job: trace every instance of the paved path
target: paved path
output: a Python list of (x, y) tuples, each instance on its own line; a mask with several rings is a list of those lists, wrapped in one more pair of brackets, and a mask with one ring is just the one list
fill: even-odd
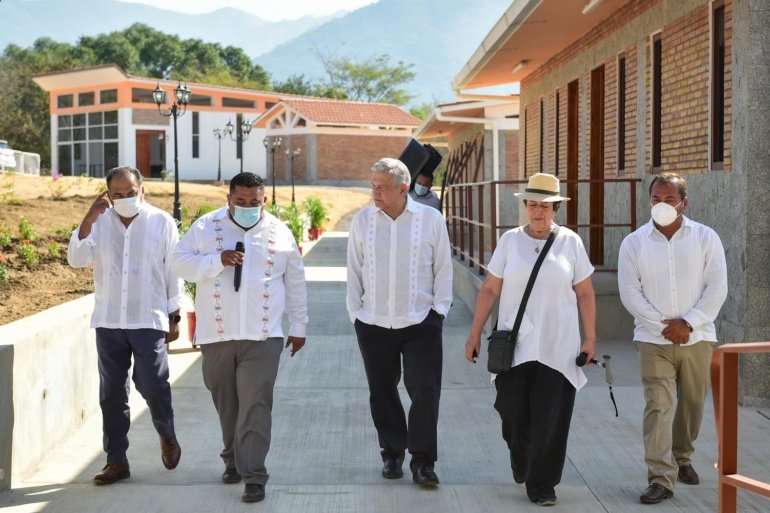
[[(172, 345), (171, 361), (178, 436), (184, 452), (179, 467), (171, 472), (161, 466), (157, 436), (136, 392), (132, 394), (134, 420), (130, 435), (131, 479), (111, 486), (95, 487), (90, 480), (104, 466), (99, 414), (90, 416), (76, 435), (50, 453), (35, 474), (14, 481), (12, 491), (0, 495), (2, 513), (201, 512), (389, 512), (521, 512), (542, 510), (528, 502), (522, 486), (513, 484), (498, 417), (493, 408), (494, 392), (482, 363), (471, 365), (463, 359), (463, 347), (472, 315), (466, 305), (456, 302), (445, 323), (444, 377), (439, 428), (439, 460), (435, 468), (442, 484), (437, 491), (425, 491), (414, 485), (408, 475), (397, 481), (382, 480), (376, 435), (369, 415), (367, 386), (354, 334), (345, 310), (345, 234), (328, 234), (306, 255), (311, 317), (307, 345), (293, 360), (284, 352), (276, 388), (272, 445), (267, 464), (271, 475), (265, 502), (251, 506), (240, 501), (242, 485), (222, 485), (219, 427), (210, 398), (202, 383), (199, 354), (182, 341)], [(616, 383), (614, 389), (621, 416), (615, 419), (601, 368), (589, 369), (589, 384), (578, 395), (562, 484), (557, 487), (559, 504), (551, 510), (579, 513), (657, 511), (716, 512), (717, 508), (716, 474), (711, 468), (716, 456), (713, 414), (709, 404), (694, 462), (702, 477), (700, 486), (677, 486), (674, 498), (656, 506), (642, 506), (637, 499), (646, 484), (640, 429), (643, 400), (634, 350), (628, 342), (600, 341), (600, 351), (612, 353)], [(752, 409), (741, 409), (741, 472), (770, 482), (770, 421)], [(741, 513), (770, 513), (770, 500), (742, 493), (738, 502)]]

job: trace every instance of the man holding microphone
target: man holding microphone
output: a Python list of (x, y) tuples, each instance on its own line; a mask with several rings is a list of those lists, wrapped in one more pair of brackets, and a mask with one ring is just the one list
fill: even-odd
[(281, 322), (284, 312), (288, 314), (289, 332), (285, 347), (291, 346), (291, 357), (304, 346), (307, 321), (307, 297), (303, 263), (292, 235), (284, 223), (262, 209), (266, 201), (263, 180), (254, 173), (238, 173), (230, 183), (227, 206), (203, 216), (192, 225), (178, 245), (172, 260), (172, 268), (184, 279), (196, 283), (196, 343), (201, 347), (203, 377), (219, 416), (224, 446), (221, 456), (226, 467), (221, 480), (228, 483), (244, 482), (243, 502), (257, 502), (264, 499), (268, 474), (264, 462), (270, 445), (273, 390), (284, 340)]

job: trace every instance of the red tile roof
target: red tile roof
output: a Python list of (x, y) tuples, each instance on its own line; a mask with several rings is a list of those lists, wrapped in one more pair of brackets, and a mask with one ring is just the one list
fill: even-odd
[(283, 98), (282, 103), (296, 111), (309, 121), (320, 123), (391, 126), (419, 126), (422, 121), (394, 105), (374, 103), (367, 103), (339, 100)]

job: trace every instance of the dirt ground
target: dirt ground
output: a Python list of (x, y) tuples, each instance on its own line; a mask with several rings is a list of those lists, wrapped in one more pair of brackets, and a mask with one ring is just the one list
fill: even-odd
[[(3, 281), (0, 266), (0, 325), (4, 324), (93, 292), (92, 268), (73, 269), (66, 263), (66, 252), (71, 230), (79, 223), (98, 193), (106, 187), (103, 179), (64, 177), (54, 181), (51, 177), (32, 177), (12, 175), (0, 175), (0, 245), (4, 230), (10, 232), (11, 244), (0, 248), (0, 263), (7, 271), (9, 280)], [(371, 201), (366, 189), (352, 189), (333, 187), (295, 186), (295, 195), (298, 205), (308, 196), (317, 196), (330, 206), (330, 220), (325, 229), (347, 231), (353, 214)], [(194, 212), (202, 203), (218, 207), (226, 203), (227, 186), (182, 182), (180, 186), (180, 200), (184, 218)], [(148, 202), (169, 212), (173, 210), (173, 182), (148, 181), (144, 184)], [(27, 219), (36, 235), (36, 240), (30, 241), (41, 262), (30, 268), (24, 262), (18, 251), (20, 244), (19, 223), (22, 217)], [(290, 204), (291, 186), (276, 186), (276, 202), (283, 205)], [(272, 187), (266, 187), (266, 193), (270, 201), (272, 197)], [(58, 246), (59, 256), (53, 255), (52, 246)]]

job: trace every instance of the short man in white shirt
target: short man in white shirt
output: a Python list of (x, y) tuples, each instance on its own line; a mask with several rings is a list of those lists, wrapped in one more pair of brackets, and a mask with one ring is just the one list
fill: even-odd
[(307, 318), (307, 295), (303, 263), (293, 236), (285, 224), (262, 208), (266, 201), (263, 179), (252, 173), (239, 173), (230, 182), (227, 206), (203, 216), (192, 225), (180, 242), (172, 259), (172, 267), (186, 280), (196, 283), (196, 343), (201, 347), (203, 377), (219, 416), (224, 446), (221, 456), (226, 467), (221, 480), (228, 483), (244, 482), (243, 502), (263, 501), (268, 477), (265, 461), (270, 446), (273, 391), (284, 341), (281, 323), (284, 313), (288, 313), (289, 331), (285, 347), (292, 346), (291, 357), (305, 344)]
[[(397, 159), (383, 158), (372, 167), (372, 196), (375, 204), (357, 213), (352, 222), (348, 244), (347, 309), (354, 324), (370, 390), (370, 408), (379, 439), (383, 461), (382, 476), (389, 479), (402, 478), (402, 465), (406, 449), (410, 452), (413, 481), (425, 487), (435, 487), (440, 483), (433, 469), (437, 456), (437, 426), (441, 386), (443, 321), (452, 303), (452, 264), (447, 229), (443, 218), (437, 210), (415, 203), (408, 195), (410, 175), (405, 165)], [(402, 356), (403, 360), (404, 384), (411, 400), (407, 421), (397, 387), (400, 380)]]
[(179, 308), (183, 284), (170, 268), (169, 258), (179, 238), (176, 224), (169, 214), (145, 202), (140, 171), (129, 167), (117, 167), (106, 174), (107, 190), (96, 198), (79, 226), (73, 233), (68, 249), (68, 262), (72, 267), (80, 268), (94, 263), (95, 307), (90, 325), (95, 328), (100, 380), (100, 404), (103, 420), (103, 443), (108, 461), (102, 472), (94, 477), (94, 484), (105, 485), (131, 476), (127, 456), (130, 413), (128, 404), (129, 384), (128, 372), (134, 357), (133, 381), (147, 403), (154, 426), (160, 437), (162, 463), (170, 470), (177, 466), (181, 453), (175, 434), (166, 343), (178, 339)]
[(712, 229), (689, 219), (682, 214), (688, 205), (686, 181), (677, 173), (662, 173), (655, 177), (650, 186), (651, 221), (625, 238), (620, 248), (618, 276), (620, 297), (625, 307), (635, 318), (634, 340), (638, 351), (646, 402), (643, 423), (643, 431), (649, 486), (640, 497), (641, 503), (654, 504), (672, 496), (675, 480), (688, 484), (699, 484), (699, 477), (692, 465), (691, 459), (702, 419), (704, 403), (708, 388), (710, 359), (716, 340), (715, 320), (726, 298), (728, 289), (724, 249), (718, 236)]

